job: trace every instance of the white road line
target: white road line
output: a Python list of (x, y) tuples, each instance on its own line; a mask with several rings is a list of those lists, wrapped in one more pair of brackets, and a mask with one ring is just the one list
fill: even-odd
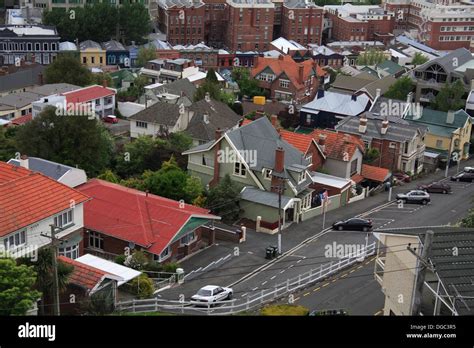
[(254, 291), (255, 291), (259, 288), (257, 287), (256, 287), (251, 290)]
[(299, 263), (303, 260), (301, 259), (296, 262)]
[(265, 281), (260, 284), (263, 286), (268, 282), (266, 281)]
[(281, 272), (280, 270), (280, 274), (284, 273), (285, 271), (286, 270), (282, 270)]
[(295, 264), (292, 264), (287, 268), (289, 269), (295, 266), (293, 265)]
[(270, 278), (272, 280), (276, 278), (276, 275), (275, 275)]
[(240, 296), (243, 297), (244, 297), (248, 295), (248, 293), (245, 293)]

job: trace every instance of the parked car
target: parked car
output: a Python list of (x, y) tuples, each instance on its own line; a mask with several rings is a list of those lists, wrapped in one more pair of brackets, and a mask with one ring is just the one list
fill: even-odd
[(212, 285), (207, 285), (199, 290), (196, 294), (191, 297), (191, 302), (195, 305), (206, 305), (214, 303), (220, 301), (228, 300), (232, 299), (233, 291), (231, 288)]
[(401, 201), (405, 203), (420, 203), (424, 205), (428, 204), (431, 201), (430, 196), (427, 192), (420, 190), (412, 190), (408, 192), (403, 194), (397, 194), (396, 198)]
[(474, 173), (463, 172), (454, 176), (451, 176), (451, 181), (458, 181), (473, 182), (474, 180)]
[(396, 173), (394, 173), (392, 174), (397, 181), (405, 182), (407, 183), (411, 181), (411, 177), (407, 174), (400, 172)]
[(350, 218), (350, 219), (339, 221), (334, 223), (331, 227), (335, 230), (343, 231), (341, 230), (360, 230), (365, 232), (370, 231), (373, 227), (372, 221), (370, 219), (356, 218)]
[(474, 167), (464, 167), (464, 172), (469, 173), (474, 173)]
[(434, 182), (430, 184), (424, 184), (419, 186), (418, 189), (429, 193), (440, 193), (447, 194), (452, 192), (451, 187), (447, 184), (438, 182)]
[(105, 116), (103, 120), (105, 121), (103, 122), (110, 123), (114, 123), (112, 124), (118, 123), (118, 118), (116, 116), (112, 115), (107, 115), (109, 116)]

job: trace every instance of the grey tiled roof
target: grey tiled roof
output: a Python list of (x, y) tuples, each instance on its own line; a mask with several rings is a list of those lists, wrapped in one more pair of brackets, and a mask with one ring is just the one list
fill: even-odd
[(125, 47), (119, 42), (115, 40), (109, 40), (111, 41), (104, 42), (102, 43), (102, 47), (104, 50), (111, 51), (127, 51)]
[[(73, 168), (69, 166), (50, 161), (44, 159), (33, 157), (28, 157), (28, 168), (33, 171), (41, 173), (55, 180), (59, 179), (65, 174)], [(13, 165), (20, 166), (20, 161), (13, 159), (8, 162), (8, 163)]]
[(39, 76), (45, 68), (45, 66), (38, 64), (33, 65), (33, 66), (16, 71), (16, 72), (1, 76), (0, 77), (0, 92), (4, 92), (28, 87), (39, 84)]
[(173, 82), (165, 84), (152, 90), (155, 94), (168, 93), (180, 96), (182, 91), (191, 101), (192, 100), (197, 89), (194, 84), (187, 79), (179, 79)]
[(179, 118), (179, 105), (173, 104), (163, 102), (159, 102), (129, 117), (129, 119), (142, 121), (149, 122), (172, 127), (175, 125)]
[[(241, 194), (241, 199), (252, 202), (260, 204), (274, 208), (279, 208), (279, 196), (277, 193), (261, 190), (257, 188), (249, 186), (247, 186), (242, 189)], [(291, 200), (289, 196), (281, 195), (281, 207), (284, 208)]]
[(54, 84), (47, 84), (40, 86), (32, 88), (30, 91), (34, 93), (38, 94), (42, 96), (47, 96), (55, 94), (59, 94), (76, 90), (82, 88), (82, 87), (66, 83), (56, 83)]
[[(447, 73), (451, 73), (458, 67), (473, 59), (472, 54), (465, 48), (459, 48), (441, 57), (431, 60), (424, 64), (416, 68), (415, 71), (421, 71), (425, 70), (429, 66), (436, 63), (440, 65), (444, 68)], [(452, 63), (457, 59), (456, 64)]]

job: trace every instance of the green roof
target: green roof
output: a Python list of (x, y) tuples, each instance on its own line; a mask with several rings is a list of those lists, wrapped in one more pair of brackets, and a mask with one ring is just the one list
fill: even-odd
[(379, 76), (376, 70), (373, 69), (367, 66), (366, 66), (361, 69), (360, 70), (372, 75), (378, 78)]
[(386, 60), (376, 65), (376, 68), (387, 72), (392, 75), (400, 72), (405, 70), (405, 68), (394, 62), (390, 60)]
[(169, 243), (171, 244), (183, 237), (197, 228), (209, 222), (209, 219), (193, 217), (192, 216), (189, 220), (180, 230), (174, 237), (172, 241)]
[(409, 113), (405, 118), (410, 122), (423, 124), (429, 127), (429, 133), (450, 137), (453, 131), (464, 126), (466, 122), (471, 117), (463, 110), (455, 111), (453, 123), (446, 123), (448, 113), (446, 112), (424, 108), (423, 108), (421, 117), (417, 119), (413, 119), (413, 114)]
[(127, 69), (120, 69), (122, 70), (115, 71), (110, 73), (111, 78), (113, 83), (114, 83), (114, 86), (121, 86), (122, 82), (125, 81), (133, 82), (135, 79), (135, 77), (131, 71)]

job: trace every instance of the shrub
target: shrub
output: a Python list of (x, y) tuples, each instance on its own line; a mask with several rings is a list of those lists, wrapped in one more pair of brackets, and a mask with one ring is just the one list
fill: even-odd
[(155, 272), (162, 272), (163, 270), (163, 265), (157, 262), (153, 261), (151, 261), (145, 265), (143, 269), (144, 271)]
[(127, 257), (124, 263), (124, 265), (132, 268), (138, 270), (143, 270), (146, 265), (149, 261), (144, 252), (140, 251), (135, 251), (133, 254)]
[(155, 288), (154, 290), (154, 285), (152, 280), (145, 274), (141, 274), (141, 275), (135, 278), (129, 283), (131, 292), (136, 295), (141, 299), (148, 298), (149, 298), (153, 295)]
[(175, 273), (177, 268), (180, 268), (180, 264), (176, 262), (170, 262), (162, 265), (163, 269), (164, 272)]
[(261, 315), (266, 316), (307, 316), (309, 313), (309, 309), (305, 307), (296, 305), (268, 305), (263, 308), (260, 312)]
[(126, 256), (124, 254), (116, 256), (115, 261), (114, 259), (115, 263), (121, 264), (119, 265), (124, 265), (125, 259), (126, 261)]

